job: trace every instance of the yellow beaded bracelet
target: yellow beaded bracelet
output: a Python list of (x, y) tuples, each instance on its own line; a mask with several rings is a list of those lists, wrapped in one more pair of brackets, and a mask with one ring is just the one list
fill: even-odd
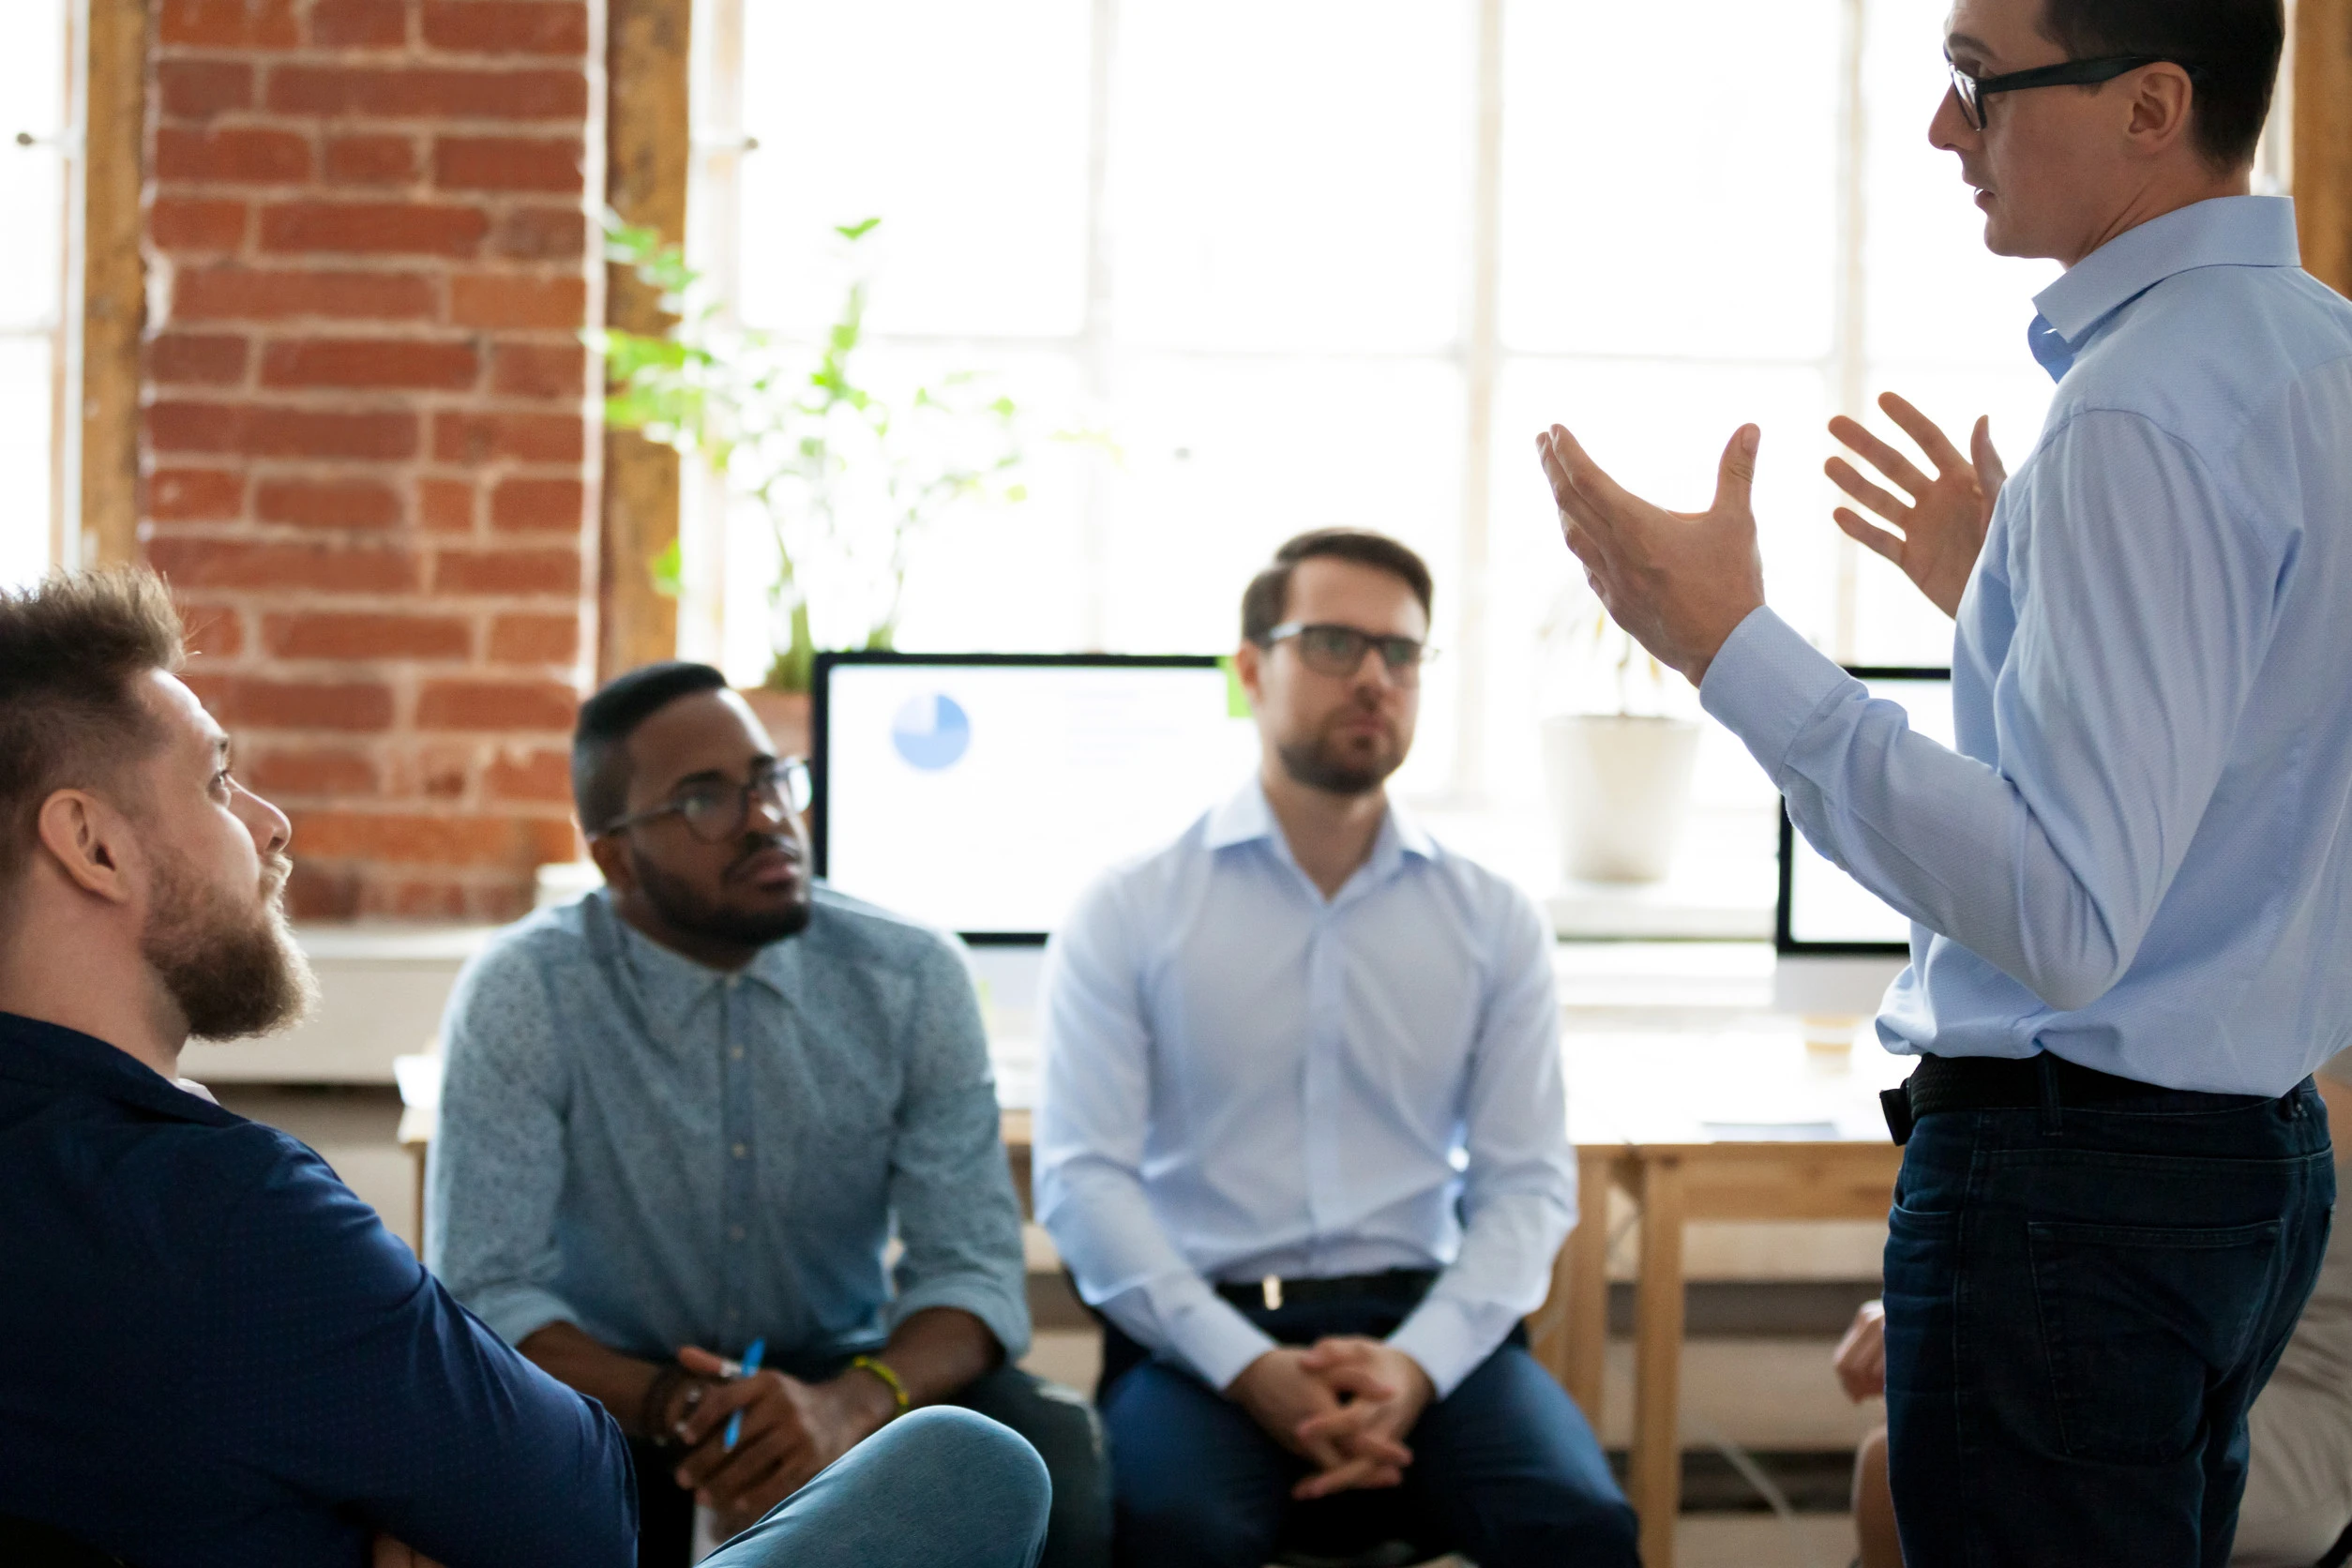
[(894, 1416), (906, 1414), (912, 1405), (907, 1388), (897, 1374), (885, 1364), (870, 1356), (860, 1355), (853, 1358), (850, 1364), (852, 1369), (863, 1370), (877, 1378), (888, 1388), (894, 1396), (897, 1408)]

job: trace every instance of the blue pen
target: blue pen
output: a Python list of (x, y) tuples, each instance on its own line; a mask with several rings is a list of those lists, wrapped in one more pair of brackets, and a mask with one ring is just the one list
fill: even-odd
[[(760, 1369), (764, 1351), (764, 1337), (754, 1340), (745, 1352), (739, 1367), (739, 1375), (745, 1377), (753, 1375)], [(734, 1449), (740, 1438), (743, 1417), (740, 1410), (731, 1416), (724, 1432), (724, 1449), (731, 1452)]]

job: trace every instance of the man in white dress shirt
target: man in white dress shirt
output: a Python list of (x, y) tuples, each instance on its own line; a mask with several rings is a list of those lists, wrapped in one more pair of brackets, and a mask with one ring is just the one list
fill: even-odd
[(1088, 892), (1048, 951), (1044, 1095), (1035, 1132), (1036, 1211), (1107, 1330), (1100, 1402), (1111, 1445), (1120, 1561), (1258, 1568), (1279, 1547), (1342, 1555), (1388, 1541), (1466, 1554), (1485, 1568), (1636, 1562), (1635, 1520), (1581, 1412), (1528, 1354), (1519, 1319), (1544, 1298), (1555, 1252), (1576, 1218), (1575, 1166), (1566, 1135), (1549, 931), (1523, 893), (1435, 843), (1383, 792), (1411, 744), (1432, 595), (1428, 568), (1405, 546), (1378, 534), (1332, 529), (1291, 539), (1244, 594), (1237, 669), (1263, 740), (1260, 775), (1160, 852), (1108, 874)]

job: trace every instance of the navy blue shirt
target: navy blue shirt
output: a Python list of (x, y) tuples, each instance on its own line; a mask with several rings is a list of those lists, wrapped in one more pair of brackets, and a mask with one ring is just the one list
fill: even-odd
[(464, 1310), (311, 1150), (177, 1087), (121, 1050), (75, 1031), (0, 1012), (0, 1512), (57, 1525), (141, 1568), (364, 1566), (372, 1533), (384, 1530), (451, 1568), (626, 1568), (635, 1562), (636, 1504), (632, 1470), (621, 1433), (604, 1410), (537, 1371)]

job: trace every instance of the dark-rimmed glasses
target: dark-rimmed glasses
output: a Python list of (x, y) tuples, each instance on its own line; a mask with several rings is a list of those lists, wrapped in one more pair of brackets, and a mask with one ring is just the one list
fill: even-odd
[(1267, 649), (1283, 641), (1295, 640), (1301, 661), (1317, 673), (1342, 678), (1353, 675), (1361, 666), (1367, 648), (1377, 648), (1389, 677), (1400, 686), (1416, 684), (1421, 667), (1436, 654), (1423, 641), (1404, 636), (1371, 634), (1345, 625), (1289, 622), (1273, 627), (1258, 641)]
[(664, 804), (613, 821), (593, 836), (602, 837), (662, 818), (676, 816), (696, 838), (706, 843), (720, 843), (743, 830), (755, 795), (769, 814), (778, 820), (806, 811), (813, 797), (813, 785), (807, 761), (795, 756), (756, 765), (751, 779), (740, 785), (726, 779), (699, 778), (681, 785)]
[(2177, 64), (2195, 80), (2198, 70), (2186, 63), (2154, 55), (2122, 55), (2064, 61), (2053, 65), (1987, 77), (1976, 77), (1963, 70), (1947, 56), (1947, 64), (1963, 118), (1972, 129), (1983, 130), (1986, 124), (1984, 99), (2000, 93), (2059, 85), (2091, 85), (2103, 83), (2146, 66), (2160, 63)]

